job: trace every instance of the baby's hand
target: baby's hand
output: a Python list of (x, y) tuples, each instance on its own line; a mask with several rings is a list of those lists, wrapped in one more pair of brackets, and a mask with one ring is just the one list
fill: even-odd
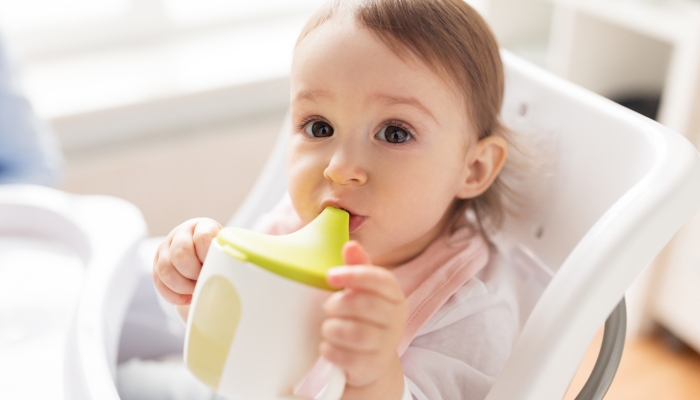
[(156, 289), (165, 300), (176, 305), (185, 305), (191, 302), (193, 291), (203, 263), (212, 240), (222, 228), (220, 224), (212, 219), (198, 218), (186, 221), (172, 230), (159, 247), (154, 260), (153, 273), (153, 278)]
[(343, 258), (347, 266), (334, 268), (329, 271), (327, 280), (332, 286), (345, 288), (331, 295), (324, 305), (327, 317), (322, 326), (322, 342), (320, 348), (321, 355), (327, 360), (343, 369), (347, 376), (347, 385), (344, 399), (353, 398), (365, 399), (376, 398), (383, 399), (400, 398), (403, 388), (403, 373), (397, 351), (406, 319), (406, 309), (405, 298), (393, 274), (385, 268), (370, 265), (370, 259), (359, 243), (352, 241), (343, 248)]

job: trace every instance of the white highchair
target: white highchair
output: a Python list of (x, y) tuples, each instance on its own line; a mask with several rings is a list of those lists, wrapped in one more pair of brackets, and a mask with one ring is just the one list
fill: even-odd
[[(138, 259), (137, 248), (147, 235), (146, 225), (140, 212), (135, 206), (123, 200), (104, 196), (78, 196), (43, 187), (27, 185), (0, 185), (0, 399), (52, 399), (84, 397), (86, 383), (64, 382), (64, 376), (75, 375), (102, 387), (113, 388), (112, 374), (114, 370), (121, 322), (138, 278), (136, 268), (142, 262)], [(79, 367), (89, 362), (92, 370), (78, 376)], [(92, 303), (78, 302), (78, 297), (95, 299)], [(125, 272), (115, 277), (116, 270)], [(115, 289), (123, 293), (115, 295)]]
[[(526, 178), (519, 186), (531, 192), (526, 197), (532, 199), (516, 217), (509, 217), (498, 239), (499, 250), (522, 278), (520, 298), (524, 325), (509, 360), (486, 399), (490, 400), (561, 400), (596, 331), (609, 316), (601, 357), (579, 399), (600, 399), (604, 395), (619, 363), (625, 332), (624, 293), (634, 279), (700, 206), (700, 156), (687, 140), (656, 123), (571, 84), (504, 52), (506, 92), (501, 118), (510, 129), (537, 142), (546, 152), (545, 171)], [(117, 351), (124, 358), (142, 351), (154, 356), (182, 349), (166, 328), (150, 327), (129, 316), (157, 309), (150, 281), (150, 256), (144, 268), (124, 268), (113, 260), (97, 267), (99, 274), (88, 270), (66, 350), (65, 393), (66, 399), (119, 399), (114, 380)], [(252, 191), (230, 223), (248, 228), (284, 196), (285, 126), (266, 166)], [(123, 322), (140, 276), (143, 291), (135, 291), (139, 302), (133, 304)], [(121, 347), (116, 339), (123, 329)], [(156, 311), (153, 319), (165, 320)], [(134, 252), (124, 250), (118, 258)]]

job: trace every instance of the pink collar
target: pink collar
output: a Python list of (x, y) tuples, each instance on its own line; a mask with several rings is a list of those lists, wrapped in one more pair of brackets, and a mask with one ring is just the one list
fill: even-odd
[(398, 266), (392, 270), (398, 281), (406, 297), (408, 315), (402, 338), (397, 349), (401, 356), (419, 331), (428, 321), (447, 301), (454, 293), (485, 267), (489, 259), (489, 252), (488, 245), (482, 235), (475, 233), (471, 228), (463, 227), (450, 235), (446, 234), (439, 237), (418, 256), (405, 264)]

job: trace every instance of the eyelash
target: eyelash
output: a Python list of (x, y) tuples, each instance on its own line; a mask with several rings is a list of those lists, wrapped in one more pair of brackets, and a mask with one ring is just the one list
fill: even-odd
[[(409, 126), (401, 121), (392, 119), (384, 122), (379, 128), (380, 130), (389, 126), (395, 126), (400, 128), (404, 130), (409, 134), (411, 138), (410, 140), (414, 140), (416, 139), (415, 133), (413, 131)], [(330, 124), (327, 120), (317, 116), (311, 116), (313, 117), (308, 117), (302, 120), (300, 124), (296, 127), (297, 131), (302, 132), (306, 127), (310, 123), (318, 121), (323, 121)], [(393, 144), (398, 145), (404, 144), (409, 141), (408, 139), (406, 142)]]
[(300, 124), (296, 127), (297, 131), (302, 132), (309, 123), (319, 121), (323, 121), (328, 123), (328, 121), (324, 120), (324, 119), (317, 116), (312, 116), (303, 119)]
[(412, 140), (417, 139), (412, 129), (406, 124), (401, 121), (397, 120), (388, 120), (380, 126), (380, 130), (385, 128), (389, 126), (395, 126), (400, 128), (407, 132), (410, 137), (411, 138), (401, 143), (389, 143), (395, 145), (402, 145)]

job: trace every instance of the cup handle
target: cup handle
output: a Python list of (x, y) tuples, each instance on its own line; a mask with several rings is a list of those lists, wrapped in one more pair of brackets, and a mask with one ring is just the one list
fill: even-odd
[(343, 395), (346, 383), (346, 377), (344, 371), (335, 365), (329, 363), (330, 366), (330, 370), (328, 374), (328, 380), (326, 385), (314, 400), (339, 400)]
[(320, 400), (339, 400), (343, 394), (346, 382), (346, 377), (343, 370), (321, 357), (320, 357), (304, 378), (300, 384), (298, 384), (294, 390), (294, 396), (297, 398)]

